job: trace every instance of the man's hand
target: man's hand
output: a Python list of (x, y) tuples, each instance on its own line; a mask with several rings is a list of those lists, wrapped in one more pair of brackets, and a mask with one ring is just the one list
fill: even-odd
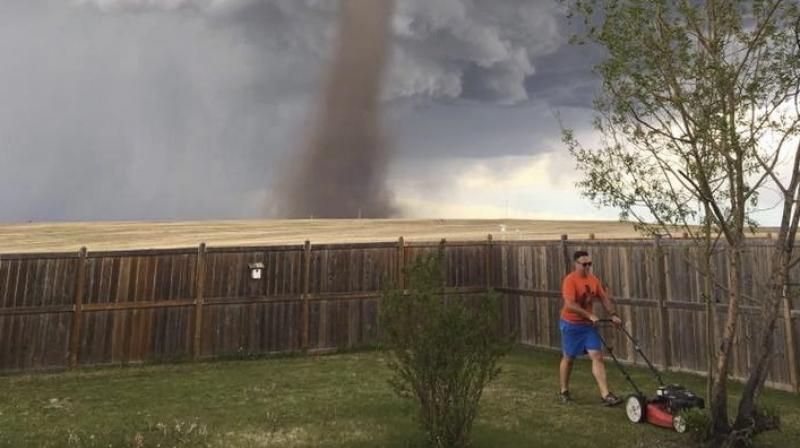
[(615, 325), (619, 326), (622, 324), (622, 320), (616, 315), (612, 315), (611, 319), (612, 321)]
[(589, 318), (593, 324), (597, 322), (599, 320), (598, 316), (597, 316), (593, 314), (589, 314)]

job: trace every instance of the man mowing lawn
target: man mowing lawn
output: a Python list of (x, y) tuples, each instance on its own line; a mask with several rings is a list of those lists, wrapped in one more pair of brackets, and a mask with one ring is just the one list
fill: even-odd
[(569, 392), (569, 381), (574, 359), (584, 354), (588, 354), (592, 361), (592, 371), (601, 394), (603, 406), (615, 406), (623, 401), (608, 390), (605, 367), (603, 361), (601, 339), (594, 325), (599, 319), (593, 312), (593, 303), (595, 298), (600, 298), (605, 309), (612, 317), (614, 324), (621, 325), (621, 320), (616, 313), (613, 303), (604, 290), (599, 279), (591, 273), (592, 261), (587, 251), (576, 251), (574, 254), (575, 270), (564, 278), (562, 286), (564, 305), (561, 311), (560, 325), (563, 354), (560, 366), (560, 400), (565, 403), (572, 401)]

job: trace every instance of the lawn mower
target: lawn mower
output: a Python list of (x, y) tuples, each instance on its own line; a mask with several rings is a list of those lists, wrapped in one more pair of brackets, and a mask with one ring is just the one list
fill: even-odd
[[(629, 374), (627, 370), (615, 355), (612, 347), (608, 345), (601, 335), (600, 339), (617, 366), (636, 392), (628, 395), (625, 400), (625, 409), (628, 419), (634, 423), (640, 423), (646, 421), (654, 425), (667, 428), (671, 428), (680, 433), (686, 432), (687, 427), (685, 418), (681, 415), (681, 411), (693, 408), (704, 408), (704, 400), (682, 386), (677, 384), (666, 385), (660, 373), (653, 365), (643, 352), (637, 340), (621, 325), (613, 325), (619, 330), (632, 342), (636, 352), (640, 355), (654, 375), (659, 384), (655, 396), (648, 398), (639, 388)], [(612, 319), (600, 319), (597, 323), (612, 323)]]

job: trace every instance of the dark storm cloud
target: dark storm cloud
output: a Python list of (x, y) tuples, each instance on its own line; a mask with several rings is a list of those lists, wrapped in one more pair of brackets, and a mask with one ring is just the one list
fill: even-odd
[[(254, 217), (262, 215), (266, 194), (265, 179), (270, 177), (274, 156), (295, 141), (293, 128), (303, 116), (315, 82), (310, 74), (314, 66), (301, 57), (295, 62), (276, 49), (249, 44), (242, 30), (224, 24), (228, 10), (209, 12), (183, 4), (172, 8), (156, 8), (129, 3), (123, 10), (107, 3), (98, 7), (58, 1), (39, 1), (0, 6), (0, 54), (4, 55), (0, 65), (0, 149), (4, 160), (0, 168), (0, 220), (224, 218)], [(281, 61), (273, 65), (263, 61)]]
[(537, 72), (526, 80), (525, 84), (529, 97), (535, 101), (544, 100), (554, 108), (572, 107), (579, 108), (591, 108), (593, 98), (601, 87), (600, 79), (591, 73), (590, 69), (601, 61), (603, 54), (599, 48), (588, 44), (584, 45), (570, 45), (565, 43), (556, 52), (543, 56), (537, 60)]
[[(4, 0), (0, 8), (0, 220), (241, 218), (263, 216), (278, 162), (299, 148), (312, 122), (311, 106), (316, 103), (334, 42), (337, 2), (326, 0)], [(557, 66), (567, 37), (560, 20), (562, 12), (556, 1), (399, 0), (392, 25), (394, 47), (383, 97), (388, 109), (389, 137), (396, 139), (394, 157), (417, 159), (427, 155), (489, 157), (527, 150), (524, 141), (553, 131), (552, 112), (556, 107), (587, 105), (583, 95), (590, 90), (584, 76), (571, 77)], [(571, 62), (580, 70), (581, 57)]]
[(488, 2), (479, 0), (407, 0), (399, 3), (394, 22), (395, 40), (395, 57), (389, 92), (392, 97), (423, 96), (433, 98), (462, 98), (506, 104), (516, 104), (529, 99), (524, 84), (526, 78), (535, 73), (535, 59), (556, 49), (564, 39), (558, 25), (564, 11), (556, 1), (537, 1), (509, 0)]

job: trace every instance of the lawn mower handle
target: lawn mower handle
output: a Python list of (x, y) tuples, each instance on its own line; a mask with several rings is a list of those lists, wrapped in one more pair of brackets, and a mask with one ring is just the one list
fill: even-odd
[(605, 318), (601, 319), (599, 319), (594, 323), (612, 323), (614, 322), (613, 319)]
[[(649, 359), (643, 352), (638, 342), (628, 330), (622, 324), (616, 324), (613, 326), (626, 335), (627, 338), (633, 343), (635, 351), (639, 354), (653, 373), (660, 386), (664, 386), (665, 384), (661, 375)], [(628, 380), (632, 383), (632, 381), (628, 376), (626, 371), (619, 362), (614, 353), (612, 348), (607, 344), (604, 338), (598, 333), (602, 343), (609, 351), (614, 361), (623, 372)], [(599, 319), (594, 323), (613, 323), (613, 319)], [(634, 385), (634, 387), (638, 393), (638, 388)]]

